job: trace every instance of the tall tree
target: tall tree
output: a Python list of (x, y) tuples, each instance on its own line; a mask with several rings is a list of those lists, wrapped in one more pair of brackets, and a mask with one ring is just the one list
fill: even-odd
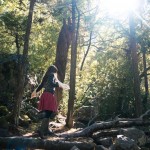
[(75, 96), (75, 89), (76, 73), (76, 64), (77, 46), (76, 46), (77, 44), (75, 30), (75, 15), (76, 11), (75, 10), (76, 4), (75, 0), (72, 0), (72, 37), (71, 52), (71, 61), (70, 76), (70, 89), (69, 93), (68, 108), (66, 123), (66, 126), (71, 128), (73, 125), (73, 111)]
[(27, 22), (26, 31), (24, 42), (23, 56), (22, 56), (19, 67), (18, 82), (18, 88), (16, 90), (16, 98), (14, 112), (13, 111), (14, 118), (14, 122), (17, 126), (19, 124), (20, 108), (21, 103), (23, 95), (24, 89), (25, 78), (27, 66), (28, 61), (27, 60), (28, 54), (29, 40), (31, 28), (32, 23), (33, 11), (36, 0), (31, 0), (30, 3), (28, 18)]
[[(143, 111), (146, 111), (148, 102), (149, 90), (148, 81), (148, 77), (147, 72), (148, 74), (147, 63), (147, 57), (146, 52), (147, 54), (148, 44), (147, 46), (149, 39), (147, 35), (149, 35), (149, 29), (147, 31), (146, 27), (147, 28), (147, 24), (146, 26), (145, 21), (142, 20), (144, 19), (140, 19), (140, 28), (141, 34), (143, 30), (143, 33), (141, 37), (140, 39), (139, 37), (140, 42), (139, 40), (140, 43), (139, 43), (141, 47), (141, 49), (143, 60), (143, 72), (142, 74), (144, 78), (144, 85), (145, 91), (143, 92), (145, 92), (144, 96), (142, 100), (143, 104)], [(145, 6), (148, 4), (147, 1), (144, 1), (144, 2), (141, 0), (139, 0), (139, 16), (140, 14), (141, 18), (144, 18), (146, 10), (145, 12)], [(149, 25), (148, 27), (149, 28)]]
[(142, 113), (142, 104), (141, 99), (140, 84), (139, 76), (138, 65), (138, 58), (137, 51), (136, 42), (135, 27), (134, 20), (133, 11), (130, 11), (129, 21), (130, 35), (130, 47), (132, 62), (133, 79), (134, 81), (134, 90), (135, 106), (136, 116), (139, 117)]
[[(64, 18), (63, 23), (63, 25), (59, 34), (57, 45), (56, 55), (55, 64), (57, 66), (58, 70), (58, 77), (61, 82), (64, 82), (66, 69), (68, 54), (69, 47), (71, 43), (71, 36), (72, 32), (71, 21), (69, 17), (68, 22), (68, 24), (66, 24), (66, 20)], [(58, 88), (57, 88), (56, 92), (58, 103), (62, 98), (62, 89)]]

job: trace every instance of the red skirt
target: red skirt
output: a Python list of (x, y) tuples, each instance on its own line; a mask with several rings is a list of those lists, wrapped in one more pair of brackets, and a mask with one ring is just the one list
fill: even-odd
[(41, 95), (39, 103), (38, 108), (40, 111), (47, 110), (48, 110), (52, 111), (57, 112), (57, 106), (58, 108), (57, 103), (57, 101), (55, 96), (53, 96), (55, 95), (49, 92), (43, 92), (43, 94)]

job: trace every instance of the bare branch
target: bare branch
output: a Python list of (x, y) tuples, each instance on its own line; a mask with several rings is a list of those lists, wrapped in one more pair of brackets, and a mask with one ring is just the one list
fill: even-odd
[(91, 30), (90, 34), (90, 38), (88, 47), (83, 59), (82, 63), (81, 64), (80, 70), (84, 69), (83, 68), (84, 62), (87, 56), (90, 49), (91, 44), (92, 32)]

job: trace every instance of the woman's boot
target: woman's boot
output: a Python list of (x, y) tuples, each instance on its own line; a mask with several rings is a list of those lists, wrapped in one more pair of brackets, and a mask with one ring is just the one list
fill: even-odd
[(41, 120), (43, 121), (42, 122), (41, 125), (39, 129), (39, 136), (42, 138), (44, 138), (44, 136), (48, 135), (49, 129), (49, 118), (45, 118)]

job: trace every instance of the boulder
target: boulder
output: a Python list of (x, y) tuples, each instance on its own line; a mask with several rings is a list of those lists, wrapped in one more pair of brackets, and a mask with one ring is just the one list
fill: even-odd
[(9, 136), (9, 134), (8, 129), (6, 129), (0, 128), (0, 137), (5, 137)]
[(7, 129), (9, 128), (9, 123), (6, 119), (5, 116), (1, 116), (3, 117), (0, 117), (0, 128)]
[(109, 147), (113, 144), (113, 141), (111, 137), (107, 137), (109, 138), (100, 138), (96, 139), (96, 141), (95, 142), (99, 145), (103, 145), (103, 146), (108, 148)]
[(96, 114), (94, 106), (83, 106), (76, 112), (75, 116), (77, 119), (79, 121), (86, 124), (94, 117), (95, 117)]
[(116, 140), (115, 144), (114, 144), (112, 149), (117, 150), (140, 150), (140, 148), (139, 148), (134, 140), (129, 138), (130, 137), (127, 137), (123, 135), (118, 135), (116, 139)]
[(81, 150), (75, 146), (74, 146), (69, 150)]
[(96, 150), (110, 150), (102, 145), (97, 145), (95, 149)]
[(133, 139), (136, 143), (137, 145), (141, 146), (145, 145), (147, 141), (147, 137), (144, 132), (138, 129), (133, 127), (134, 128), (130, 128), (122, 129), (120, 130), (120, 134), (130, 138), (131, 139)]

